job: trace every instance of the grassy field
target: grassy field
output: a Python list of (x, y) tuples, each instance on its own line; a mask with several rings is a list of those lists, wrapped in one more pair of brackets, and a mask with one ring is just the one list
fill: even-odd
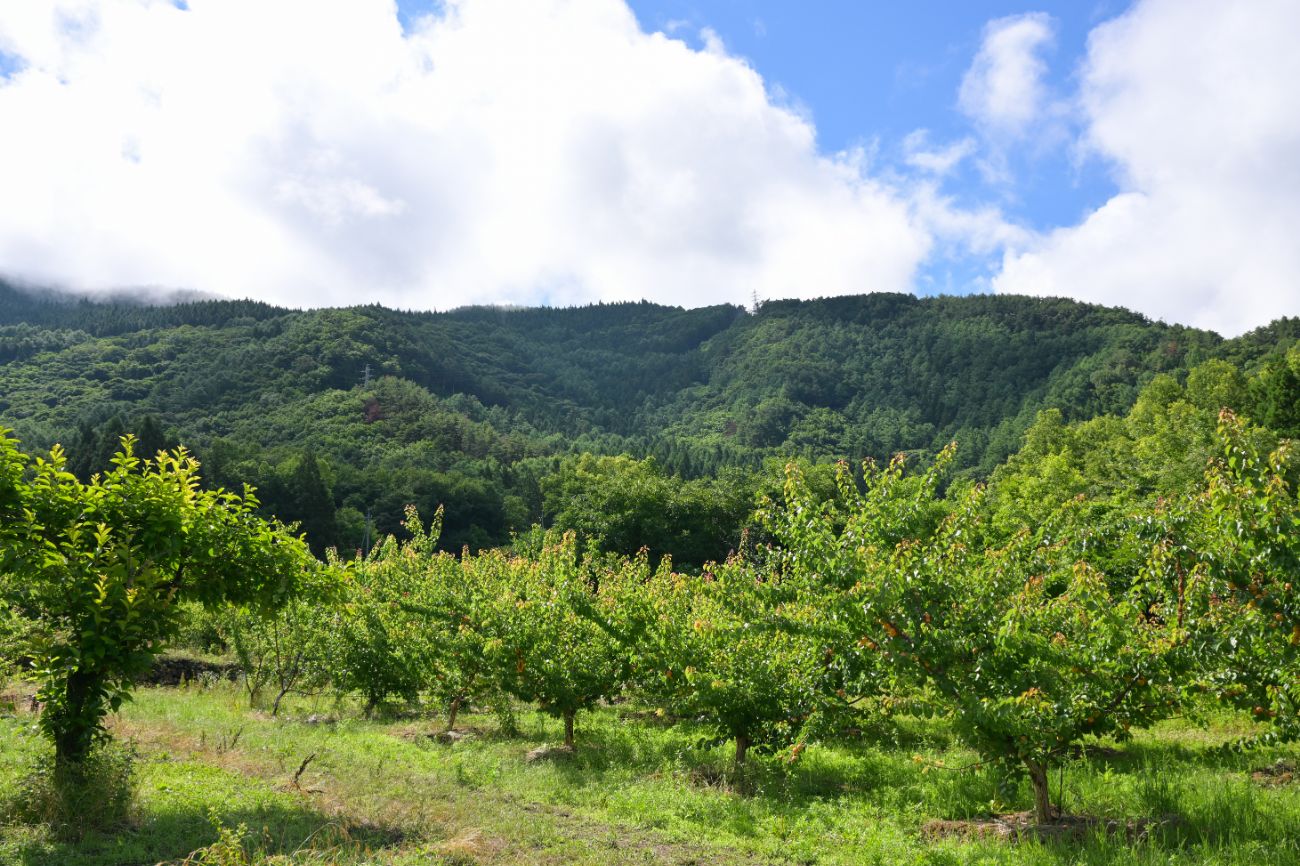
[(942, 723), (903, 719), (870, 737), (809, 749), (794, 767), (759, 757), (739, 781), (728, 773), (728, 751), (701, 747), (702, 730), (688, 723), (668, 725), (643, 709), (624, 704), (579, 717), (577, 754), (529, 761), (530, 751), (561, 738), (559, 722), (521, 709), (516, 734), (502, 734), (494, 716), (467, 714), (461, 724), (472, 736), (448, 745), (429, 737), (439, 726), (425, 719), (369, 721), (327, 699), (295, 701), (278, 720), (248, 709), (241, 690), (225, 684), (206, 687), (146, 688), (111, 722), (115, 739), (135, 751), (139, 790), (132, 817), (115, 831), (74, 839), (17, 819), (30, 769), (48, 751), (22, 701), (0, 712), (0, 864), (67, 866), (177, 862), (213, 843), (193, 863), (492, 864), (1236, 864), (1300, 864), (1300, 782), (1252, 771), (1300, 761), (1300, 748), (1285, 747), (1227, 756), (1215, 746), (1250, 730), (1247, 720), (1221, 716), (1208, 732), (1186, 721), (1166, 724), (1118, 748), (1092, 750), (1069, 762), (1053, 781), (1068, 812), (1108, 817), (1167, 819), (1141, 839), (1096, 828), (1079, 842), (930, 838), (924, 830), (932, 820), (977, 818), (1029, 807), (1027, 784), (988, 769), (956, 771), (975, 757), (955, 744)]

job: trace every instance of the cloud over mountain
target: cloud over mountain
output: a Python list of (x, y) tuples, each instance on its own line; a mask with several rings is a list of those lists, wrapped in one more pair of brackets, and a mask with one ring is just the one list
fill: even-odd
[[(645, 32), (623, 0), (446, 0), (428, 17), (404, 20), (393, 0), (173, 0), (25, 0), (0, 4), (0, 275), (82, 289), (161, 285), (307, 306), (369, 302), (424, 309), (475, 303), (552, 304), (640, 298), (685, 305), (940, 287), (953, 292), (979, 287), (1124, 305), (1156, 317), (1236, 333), (1300, 308), (1300, 109), (1300, 57), (1289, 42), (1300, 29), (1300, 7), (1289, 1), (1144, 0), (1094, 29), (1075, 76), (1062, 75), (1061, 22), (1039, 11), (993, 19), (943, 111), (960, 125), (874, 147), (867, 116), (864, 147), (830, 155), (819, 148), (812, 115), (729, 49), (717, 32), (674, 24), (670, 34)], [(1043, 156), (1111, 169), (1118, 192), (1072, 226), (1034, 220), (1018, 205), (1019, 183), (1044, 165)]]
[(1093, 30), (1081, 72), (1080, 110), (1087, 126), (1083, 145), (1092, 157), (1110, 161), (1121, 191), (1077, 225), (1049, 231), (1024, 247), (1011, 247), (993, 284), (998, 291), (1068, 297), (1134, 308), (1154, 317), (1236, 334), (1284, 314), (1300, 315), (1300, 249), (1294, 228), (1300, 224), (1300, 58), (1293, 39), (1300, 30), (1300, 5), (1286, 0), (1223, 3), (1212, 0), (1144, 0), (1127, 13)]
[(374, 300), (416, 308), (477, 302), (572, 302), (643, 297), (684, 304), (881, 290), (908, 290), (931, 241), (902, 194), (871, 175), (861, 154), (820, 155), (810, 122), (774, 102), (757, 72), (711, 37), (701, 51), (661, 34), (645, 34), (621, 0), (454, 0), (404, 33), (391, 0), (322, 4), (308, 0), (192, 0), (187, 4), (145, 0), (29, 0), (0, 6), (0, 47), (12, 72), (0, 81), (0, 126), (23, 134), (0, 136), (0, 268), (25, 277), (84, 287), (163, 284), (299, 304), (334, 304)]

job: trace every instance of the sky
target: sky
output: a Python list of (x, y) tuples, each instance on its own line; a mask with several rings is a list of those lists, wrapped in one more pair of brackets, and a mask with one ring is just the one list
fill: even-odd
[(85, 291), (141, 287), (186, 289), (302, 307), (377, 302), (408, 309), (446, 309), (467, 304), (566, 304), (643, 299), (684, 306), (871, 292), (1035, 294), (1124, 306), (1154, 318), (1236, 335), (1300, 308), (1300, 56), (1290, 44), (1300, 28), (1300, 4), (1290, 0), (1091, 0), (1014, 3), (997, 0), (399, 0), (0, 0), (0, 276)]

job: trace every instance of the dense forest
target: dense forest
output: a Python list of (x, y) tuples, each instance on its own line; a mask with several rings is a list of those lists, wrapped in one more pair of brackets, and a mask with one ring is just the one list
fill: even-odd
[(1112, 309), (1061, 300), (998, 296), (935, 297), (883, 294), (683, 310), (641, 302), (562, 309), (464, 308), (442, 313), (401, 312), (374, 306), (296, 312), (256, 302), (177, 299), (165, 304), (76, 298), (0, 284), (0, 419), (32, 450), (63, 443), (79, 478), (104, 470), (126, 431), (139, 436), (141, 454), (182, 443), (201, 460), (205, 483), (237, 490), (246, 482), (257, 488), (263, 512), (300, 523), (317, 553), (332, 545), (349, 552), (398, 529), (407, 503), (427, 513), (445, 505), (442, 544), (449, 549), (498, 545), (535, 523), (578, 529), (618, 551), (672, 552), (680, 565), (701, 564), (733, 550), (757, 492), (779, 485), (781, 461), (884, 460), (901, 451), (926, 459), (957, 441), (953, 479), (986, 478), (1014, 452), (1044, 409), (1064, 423), (1125, 414), (1158, 376), (1182, 383), (1191, 369), (1217, 358), (1253, 380), (1241, 409), (1279, 431), (1300, 427), (1295, 376), (1282, 360), (1300, 333), (1300, 320), (1285, 319), (1234, 340)]

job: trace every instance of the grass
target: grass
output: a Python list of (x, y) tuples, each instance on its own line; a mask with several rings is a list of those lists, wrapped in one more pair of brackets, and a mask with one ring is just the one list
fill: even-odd
[[(118, 742), (135, 744), (139, 790), (135, 811), (125, 825), (73, 841), (43, 825), (0, 824), (0, 864), (87, 866), (175, 862), (246, 827), (241, 844), (212, 847), (201, 862), (237, 866), (255, 862), (370, 864), (768, 864), (1237, 864), (1300, 864), (1300, 784), (1263, 786), (1250, 779), (1251, 769), (1300, 755), (1294, 746), (1226, 756), (1216, 746), (1250, 729), (1249, 723), (1225, 714), (1208, 729), (1185, 722), (1165, 723), (1117, 749), (1074, 758), (1053, 781), (1069, 811), (1121, 818), (1177, 816), (1179, 822), (1141, 843), (1098, 833), (1080, 843), (925, 840), (920, 831), (927, 820), (978, 817), (1028, 807), (1026, 783), (991, 770), (948, 770), (973, 762), (941, 723), (906, 719), (876, 737), (809, 749), (794, 768), (760, 757), (740, 785), (727, 775), (727, 750), (699, 748), (705, 732), (688, 723), (666, 725), (622, 705), (579, 716), (577, 755), (529, 763), (527, 752), (562, 737), (558, 721), (521, 710), (517, 736), (500, 735), (492, 716), (467, 714), (461, 724), (477, 736), (448, 745), (429, 738), (438, 723), (418, 718), (366, 722), (353, 707), (299, 698), (278, 720), (248, 709), (237, 685), (211, 684), (177, 689), (143, 688), (111, 725)], [(20, 700), (0, 721), (0, 801), (13, 800), (26, 771), (47, 752)]]

